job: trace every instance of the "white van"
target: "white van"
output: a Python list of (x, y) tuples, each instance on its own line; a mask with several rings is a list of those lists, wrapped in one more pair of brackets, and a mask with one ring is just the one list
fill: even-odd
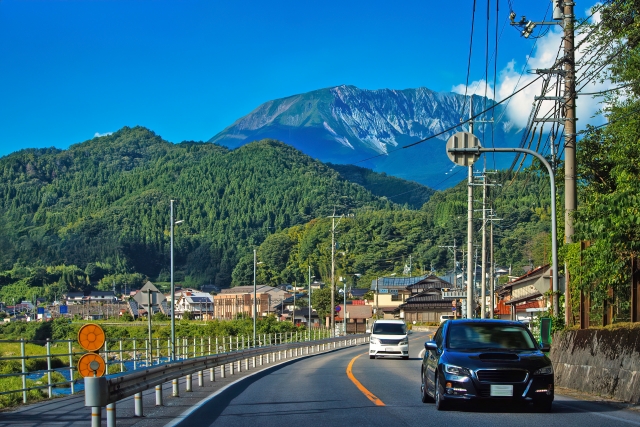
[(370, 343), (369, 356), (371, 360), (379, 356), (398, 356), (408, 360), (409, 356), (409, 350), (407, 330), (405, 323), (401, 320), (376, 320), (373, 325), (370, 337)]
[(455, 318), (455, 316), (453, 315), (441, 315), (440, 318), (440, 322), (441, 324), (447, 320), (454, 320)]

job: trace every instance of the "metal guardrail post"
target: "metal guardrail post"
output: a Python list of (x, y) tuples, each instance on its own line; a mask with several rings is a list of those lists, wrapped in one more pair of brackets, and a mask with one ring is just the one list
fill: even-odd
[(91, 418), (91, 427), (101, 427), (101, 407), (92, 407), (91, 412), (92, 417)]
[(198, 385), (199, 387), (203, 387), (203, 371), (198, 371)]
[(172, 396), (175, 397), (179, 397), (179, 388), (178, 379), (173, 379), (172, 382)]
[(192, 392), (192, 376), (193, 375), (190, 374), (186, 375), (186, 387), (185, 391), (188, 392)]
[(156, 406), (163, 406), (162, 386), (161, 384), (155, 386)]
[(124, 372), (124, 363), (123, 350), (123, 346), (122, 339), (119, 339), (119, 350), (120, 368), (120, 372)]
[(225, 378), (226, 376), (226, 369), (225, 364), (221, 364), (220, 367), (220, 372), (221, 378)]
[(256, 358), (254, 355), (252, 358), (252, 367), (255, 368), (256, 368)]
[(134, 394), (134, 404), (135, 402), (134, 415), (136, 417), (143, 417), (143, 409), (142, 394), (141, 392)]
[(49, 338), (47, 338), (46, 342), (47, 374), (48, 396), (50, 399), (53, 395), (52, 385), (51, 372), (51, 343)]
[(234, 362), (233, 362), (229, 364), (229, 372), (231, 376), (234, 375)]
[(23, 403), (27, 404), (27, 397), (26, 376), (27, 372), (26, 367), (26, 356), (25, 343), (23, 338), (21, 338), (21, 346), (20, 344), (21, 350), (21, 354), (22, 376), (23, 399)]
[(69, 365), (70, 370), (69, 368), (70, 382), (69, 380), (71, 394), (73, 395), (75, 391), (74, 388), (74, 384), (75, 384), (73, 372), (74, 371), (73, 367), (73, 363), (72, 344), (70, 339), (68, 343)]
[(105, 340), (104, 347), (104, 352), (105, 358), (104, 356), (105, 366), (105, 375), (109, 375), (109, 364), (108, 349), (107, 340)]
[(115, 403), (111, 403), (106, 406), (106, 413), (107, 427), (116, 427), (116, 407)]
[(136, 370), (137, 368), (137, 343), (135, 337), (133, 340), (133, 369)]
[(211, 367), (213, 368), (210, 368), (210, 382), (215, 382), (215, 368)]

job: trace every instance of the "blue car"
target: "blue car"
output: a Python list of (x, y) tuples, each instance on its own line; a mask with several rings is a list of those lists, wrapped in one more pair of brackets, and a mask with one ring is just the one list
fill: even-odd
[(425, 352), (421, 367), (421, 398), (424, 403), (435, 402), (437, 410), (445, 410), (455, 402), (485, 401), (530, 401), (539, 410), (545, 412), (551, 411), (554, 398), (554, 373), (551, 361), (545, 354), (549, 349), (538, 344), (527, 327), (523, 323), (502, 320), (463, 319), (446, 321), (439, 327), (432, 340), (425, 343)]

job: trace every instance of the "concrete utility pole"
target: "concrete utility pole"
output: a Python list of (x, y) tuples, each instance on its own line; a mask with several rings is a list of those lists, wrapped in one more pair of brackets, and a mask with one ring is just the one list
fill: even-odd
[[(572, 216), (577, 207), (576, 168), (576, 119), (575, 92), (575, 63), (574, 40), (574, 2), (570, 0), (564, 2), (564, 50), (565, 56), (564, 60), (565, 70), (565, 239), (566, 243), (573, 243), (574, 226)], [(554, 297), (554, 314), (557, 314), (557, 294)]]
[(453, 253), (453, 270), (452, 276), (454, 288), (457, 288), (457, 282), (456, 269), (457, 265), (456, 254), (456, 241), (454, 238), (454, 241), (453, 246), (446, 246), (442, 245), (438, 247), (443, 248), (451, 249)]
[(333, 337), (335, 334), (335, 240), (336, 218), (342, 218), (342, 216), (336, 216), (334, 207), (334, 214), (329, 218), (332, 218), (332, 223), (331, 234), (332, 238), (331, 243), (331, 302), (330, 323), (331, 331), (329, 335)]
[[(486, 210), (487, 188), (487, 183), (486, 166), (483, 171), (483, 180), (482, 219), (482, 244), (481, 255), (482, 259), (481, 268), (481, 309), (480, 318), (483, 319), (486, 317), (486, 258), (487, 260), (486, 251), (486, 227), (487, 223)], [(485, 158), (485, 164), (486, 162), (486, 156)]]
[[(472, 258), (473, 242), (473, 164), (471, 163), (468, 167), (468, 219), (467, 240), (467, 318), (473, 318), (473, 289), (474, 285), (473, 280), (473, 263), (471, 262)], [(473, 118), (472, 99), (472, 95), (469, 100), (470, 104), (470, 118)], [(469, 133), (473, 134), (473, 120), (470, 120), (469, 125)]]

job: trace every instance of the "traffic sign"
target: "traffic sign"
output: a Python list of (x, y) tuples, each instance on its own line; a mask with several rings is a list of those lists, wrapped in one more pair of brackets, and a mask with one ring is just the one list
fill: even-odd
[(59, 313), (62, 314), (68, 314), (68, 306), (66, 305), (62, 305), (60, 306), (59, 307)]
[(101, 349), (104, 344), (106, 339), (104, 331), (99, 325), (90, 323), (83, 326), (78, 332), (78, 341), (81, 346), (86, 350), (91, 352), (95, 352)]
[(340, 310), (341, 312), (341, 307), (340, 306), (336, 306), (335, 309), (335, 310), (339, 312)]
[(478, 159), (480, 152), (450, 152), (450, 150), (476, 148), (480, 148), (480, 141), (476, 136), (469, 132), (458, 132), (449, 138), (446, 145), (446, 149), (447, 155), (451, 161), (460, 166), (470, 166)]
[(105, 362), (99, 354), (93, 353), (87, 353), (80, 358), (78, 362), (78, 372), (84, 377), (94, 377), (92, 376), (100, 377), (105, 374)]

